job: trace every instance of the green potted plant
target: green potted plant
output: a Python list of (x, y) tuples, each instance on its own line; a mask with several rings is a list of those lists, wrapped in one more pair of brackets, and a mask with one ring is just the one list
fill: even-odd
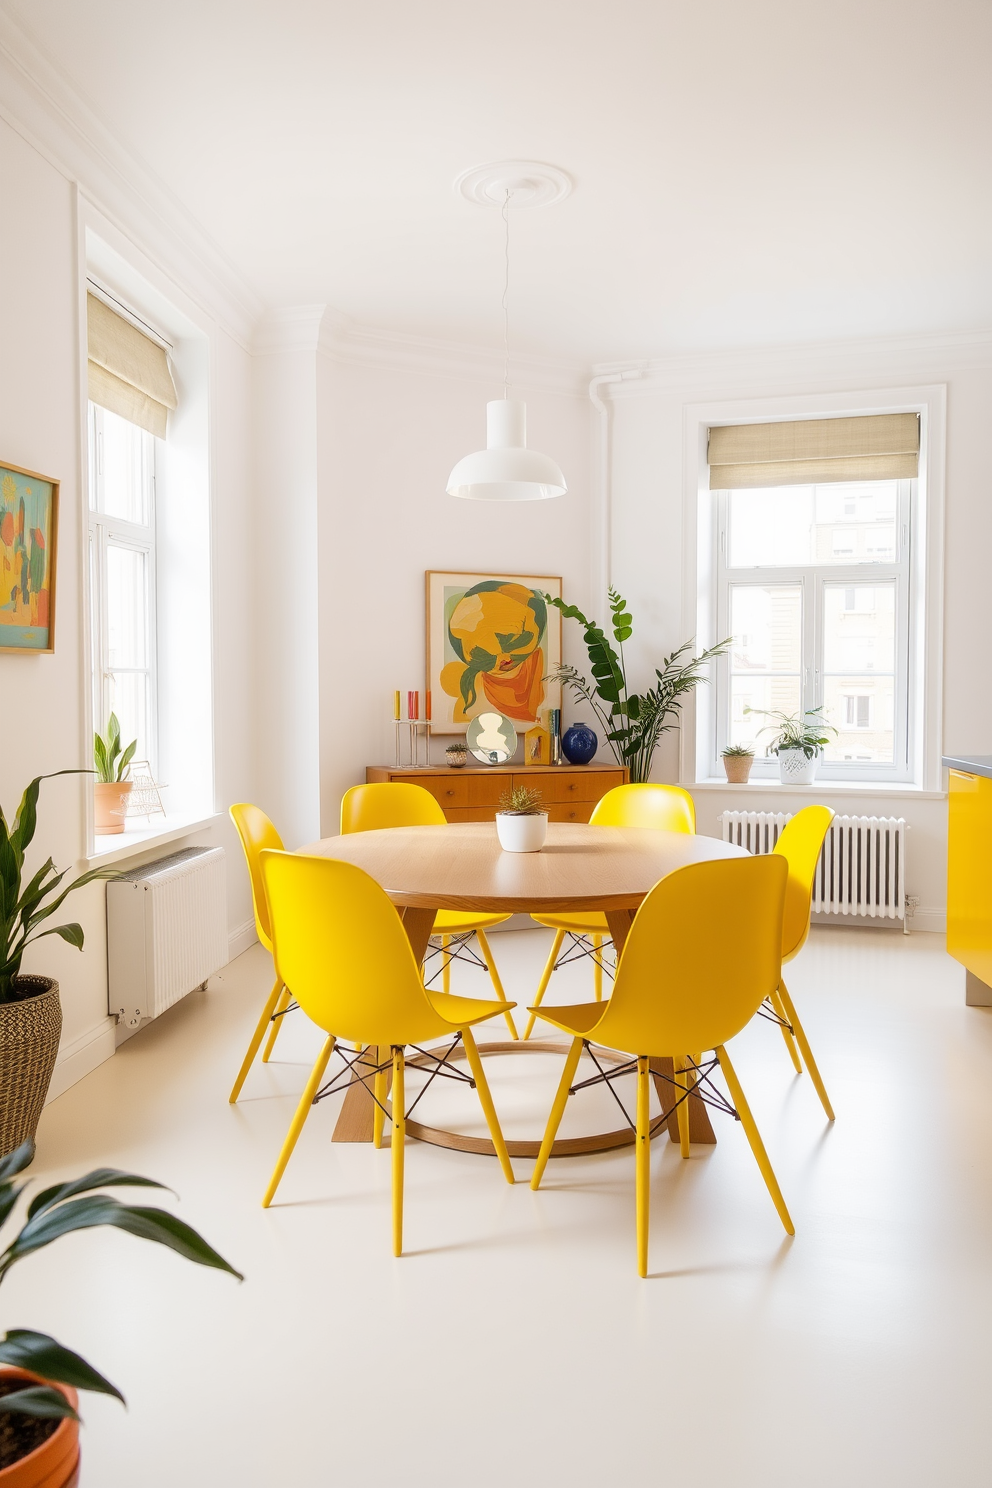
[(759, 732), (774, 731), (775, 736), (767, 747), (767, 752), (778, 756), (780, 779), (783, 784), (808, 784), (813, 782), (823, 747), (830, 742), (829, 735), (836, 735), (837, 730), (825, 722), (822, 716), (823, 705), (791, 714), (778, 710), (762, 710), (745, 707), (744, 713), (768, 717), (774, 721)]
[[(112, 876), (113, 870), (89, 870), (62, 889), (65, 872), (57, 872), (51, 857), (25, 882), (24, 857), (35, 833), (40, 782), (53, 776), (40, 776), (31, 781), (21, 799), (17, 813), (9, 825), (0, 806), (0, 1156), (10, 1152), (35, 1135), (58, 1053), (62, 1021), (58, 982), (46, 976), (21, 974), (21, 960), (28, 945), (47, 935), (56, 935), (81, 950), (84, 942), (83, 930), (77, 922), (42, 928), (46, 920), (59, 909), (69, 893), (96, 879)], [(54, 773), (58, 775), (90, 772), (69, 770)]]
[(94, 832), (99, 835), (123, 833), (128, 798), (133, 784), (129, 777), (130, 764), (135, 752), (137, 741), (133, 740), (126, 748), (122, 748), (120, 726), (116, 714), (111, 712), (105, 735), (94, 734), (94, 756), (97, 778), (94, 788)]
[(498, 837), (503, 850), (513, 852), (536, 852), (543, 847), (547, 835), (548, 814), (542, 803), (541, 791), (524, 786), (514, 786), (504, 791), (500, 798), (500, 806), (495, 818)]
[(754, 758), (753, 750), (746, 745), (730, 745), (722, 750), (722, 758), (728, 783), (742, 784), (748, 782), (749, 777)]
[(703, 674), (706, 664), (724, 652), (730, 644), (729, 638), (685, 661), (694, 643), (689, 640), (664, 659), (655, 671), (656, 683), (644, 692), (635, 694), (629, 686), (622, 645), (632, 635), (632, 618), (625, 601), (612, 587), (609, 591), (612, 635), (619, 649), (615, 648), (601, 628), (574, 607), (547, 593), (543, 598), (582, 626), (593, 679), (591, 683), (571, 665), (561, 663), (550, 676), (592, 706), (603, 727), (606, 739), (618, 763), (628, 769), (630, 782), (646, 782), (650, 775), (654, 754), (662, 735), (679, 725), (681, 707), (690, 693), (708, 678)]
[(445, 764), (452, 768), (460, 768), (465, 766), (468, 756), (467, 744), (464, 741), (448, 745), (445, 750)]
[[(0, 1488), (67, 1488), (78, 1481), (79, 1442), (78, 1389), (111, 1395), (124, 1402), (123, 1394), (85, 1360), (45, 1334), (18, 1328), (0, 1337), (0, 1364), (12, 1367), (0, 1368)], [(101, 1191), (113, 1187), (164, 1188), (153, 1180), (112, 1169), (97, 1169), (78, 1179), (50, 1187), (35, 1196), (28, 1207), (26, 1222), (0, 1252), (0, 1284), (18, 1261), (68, 1233), (97, 1226), (112, 1226), (138, 1237), (163, 1244), (188, 1260), (244, 1278), (194, 1230), (168, 1211), (123, 1203)], [(25, 1143), (0, 1161), (0, 1229), (9, 1217), (22, 1190), (11, 1180), (32, 1161), (33, 1143)]]

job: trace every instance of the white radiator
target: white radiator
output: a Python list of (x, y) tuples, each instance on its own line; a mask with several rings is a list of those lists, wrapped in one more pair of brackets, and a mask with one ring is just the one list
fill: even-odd
[(222, 848), (189, 848), (126, 873), (107, 884), (109, 1012), (123, 1024), (133, 1028), (146, 1019), (155, 1018), (209, 978), (228, 961), (225, 854)]
[[(906, 822), (901, 818), (854, 816), (835, 816), (827, 834), (815, 872), (812, 909), (816, 913), (902, 920), (905, 928), (906, 900), (905, 878)], [(731, 811), (722, 813), (723, 839), (745, 847), (753, 853), (770, 853), (791, 814)]]

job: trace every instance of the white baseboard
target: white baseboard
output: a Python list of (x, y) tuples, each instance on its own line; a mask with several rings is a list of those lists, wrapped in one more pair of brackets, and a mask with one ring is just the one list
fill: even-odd
[(115, 1036), (116, 1020), (108, 1016), (99, 1023), (70, 1042), (61, 1044), (46, 1103), (51, 1102), (113, 1055), (115, 1051)]
[(229, 960), (233, 960), (257, 942), (257, 936), (254, 919), (251, 919), (229, 933)]

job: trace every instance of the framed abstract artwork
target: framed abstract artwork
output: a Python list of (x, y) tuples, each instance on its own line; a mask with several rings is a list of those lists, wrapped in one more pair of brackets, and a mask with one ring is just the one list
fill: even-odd
[(547, 709), (561, 706), (561, 686), (545, 680), (561, 661), (561, 614), (544, 600), (543, 594), (561, 597), (561, 577), (431, 571), (426, 572), (427, 656), (427, 686), (431, 696), (433, 734), (464, 734), (471, 719), (484, 712), (498, 712), (509, 718), (520, 735), (539, 723)]
[(54, 652), (56, 554), (59, 482), (15, 466), (0, 465), (0, 652), (39, 654)]

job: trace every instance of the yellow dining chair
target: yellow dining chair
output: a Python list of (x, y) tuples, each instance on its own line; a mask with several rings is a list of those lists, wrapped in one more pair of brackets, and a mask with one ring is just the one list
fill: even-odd
[[(512, 1184), (515, 1178), (471, 1028), (514, 1005), (427, 991), (400, 918), (383, 889), (359, 867), (337, 860), (269, 850), (261, 855), (271, 917), (277, 970), (311, 1020), (328, 1034), (305, 1088), (262, 1203), (268, 1208), (311, 1108), (321, 1098), (353, 1084), (359, 1055), (347, 1056), (338, 1049), (346, 1067), (321, 1090), (320, 1085), (338, 1039), (352, 1040), (367, 1051), (376, 1049), (372, 1094), (375, 1103), (374, 1144), (381, 1147), (384, 1122), (389, 1117), (391, 1136), (394, 1255), (402, 1253), (405, 1104), (405, 1048), (410, 1045), (436, 1062), (431, 1073), (474, 1084), (505, 1179)], [(464, 1047), (473, 1079), (447, 1063), (460, 1041)], [(453, 1037), (440, 1055), (422, 1048), (426, 1041)], [(387, 1080), (392, 1073), (392, 1108), (387, 1110)]]
[[(784, 858), (788, 866), (788, 876), (783, 927), (782, 963), (793, 961), (805, 945), (810, 929), (811, 903), (815, 872), (826, 835), (835, 813), (824, 805), (811, 805), (799, 811), (787, 822), (773, 850), (773, 854)], [(768, 1000), (780, 1028), (798, 1074), (802, 1072), (801, 1054), (826, 1114), (831, 1121), (836, 1118), (796, 1009), (783, 979)]]
[[(673, 871), (652, 888), (637, 913), (618, 964), (613, 994), (609, 1002), (557, 1007), (544, 1017), (573, 1038), (530, 1185), (538, 1190), (569, 1095), (580, 1089), (637, 1072), (635, 1146), (637, 1255), (639, 1275), (647, 1276), (651, 1136), (667, 1129), (667, 1115), (650, 1118), (650, 1078), (668, 1079), (651, 1061), (672, 1058), (681, 1155), (689, 1155), (688, 1097), (691, 1092), (707, 1103), (739, 1118), (786, 1233), (795, 1233), (791, 1218), (725, 1045), (747, 1024), (780, 980), (783, 908), (788, 869), (780, 857), (769, 856), (701, 862)], [(622, 1064), (599, 1071), (593, 1078), (574, 1084), (580, 1054), (593, 1043), (634, 1055)], [(732, 1098), (732, 1106), (710, 1079), (719, 1064)], [(713, 1060), (704, 1060), (699, 1052), (713, 1049)]]
[[(341, 833), (400, 827), (447, 825), (444, 813), (436, 798), (423, 787), (405, 781), (359, 785), (346, 791), (341, 804)], [(485, 931), (508, 920), (510, 915), (440, 910), (436, 917), (431, 937), (440, 941), (439, 952), (428, 951), (428, 960), (436, 953), (441, 957), (442, 991), (450, 992), (450, 964), (456, 958), (487, 970), (498, 999), (505, 1004), (506, 998), (496, 964)], [(507, 1010), (505, 1017), (513, 1039), (519, 1038), (512, 1013)], [(474, 934), (484, 959), (477, 958), (469, 944)], [(425, 974), (426, 984), (434, 980)]]
[[(269, 916), (261, 870), (260, 853), (266, 848), (283, 849), (283, 843), (273, 823), (259, 807), (245, 803), (230, 806), (229, 814), (238, 832), (247, 862), (251, 886), (256, 931), (259, 941), (271, 954), (272, 944)], [(268, 1062), (285, 1015), (291, 1008), (291, 995), (278, 975), (263, 1009), (229, 1098), (230, 1104), (236, 1101), (268, 1027), (269, 1033), (262, 1056), (263, 1062)]]
[[(633, 783), (615, 787), (602, 797), (591, 814), (590, 824), (620, 827), (649, 828), (695, 834), (695, 812), (693, 798), (680, 787), (650, 783)], [(603, 952), (612, 944), (605, 915), (598, 911), (551, 915), (531, 915), (538, 924), (555, 931), (555, 938), (535, 995), (534, 1009), (540, 1008), (553, 972), (585, 956), (592, 960), (594, 973), (594, 994), (597, 1001), (602, 1001), (604, 961)], [(532, 1011), (524, 1033), (525, 1040), (530, 1037), (538, 1013)], [(567, 935), (570, 941), (562, 955), (562, 946)]]

